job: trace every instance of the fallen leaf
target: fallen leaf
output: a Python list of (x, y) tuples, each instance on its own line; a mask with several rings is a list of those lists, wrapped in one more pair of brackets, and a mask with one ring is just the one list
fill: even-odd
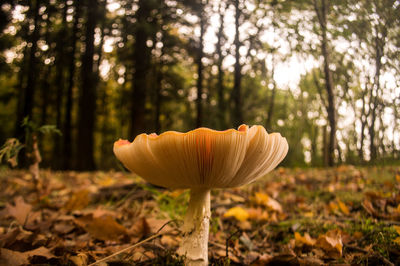
[(163, 235), (160, 240), (161, 244), (170, 248), (176, 247), (180, 244), (179, 243), (176, 239), (177, 238), (172, 237), (169, 235)]
[(21, 252), (11, 250), (3, 248), (1, 248), (0, 251), (0, 265), (20, 265), (27, 264), (29, 263), (28, 258), (28, 257)]
[(226, 192), (222, 195), (224, 195), (224, 197), (229, 199), (233, 201), (233, 202), (244, 203), (246, 201), (245, 198), (242, 197), (238, 195), (232, 193)]
[(82, 253), (78, 253), (76, 256), (72, 256), (68, 259), (71, 261), (77, 266), (86, 266), (88, 263), (88, 256), (86, 254)]
[(129, 234), (140, 239), (149, 235), (150, 231), (150, 228), (148, 223), (147, 222), (146, 218), (143, 217), (141, 218), (135, 222), (129, 230)]
[(263, 205), (271, 210), (279, 212), (282, 212), (282, 208), (279, 202), (277, 202), (277, 201), (266, 194), (258, 192), (256, 193), (255, 194), (255, 202), (258, 204)]
[(80, 210), (84, 208), (89, 204), (90, 200), (90, 195), (88, 190), (87, 189), (83, 189), (74, 193), (66, 204), (65, 203), (64, 209), (68, 212), (70, 212), (76, 210)]
[(38, 215), (38, 213), (36, 213), (32, 212), (32, 205), (25, 203), (24, 199), (20, 196), (19, 196), (14, 199), (15, 206), (7, 203), (6, 205), (6, 209), (5, 213), (15, 218), (19, 224), (23, 226), (27, 224), (30, 224)]
[(349, 209), (348, 208), (342, 201), (338, 200), (338, 206), (342, 213), (346, 214), (344, 215), (349, 215), (350, 213)]
[(241, 207), (237, 207), (239, 206), (229, 209), (224, 215), (224, 217), (233, 217), (237, 219), (239, 221), (244, 221), (248, 219), (249, 218), (249, 214), (246, 210)]
[(319, 236), (315, 245), (316, 246), (324, 250), (325, 254), (329, 257), (334, 258), (340, 258), (342, 255), (342, 251), (343, 245), (340, 231), (338, 230), (332, 230), (325, 233), (327, 234), (321, 235)]
[(91, 235), (95, 238), (101, 240), (117, 240), (121, 237), (128, 234), (126, 228), (114, 220), (111, 216), (107, 215), (100, 217), (95, 218), (90, 214), (75, 219), (75, 222)]
[(297, 232), (294, 233), (295, 239), (295, 244), (297, 247), (301, 247), (305, 245), (308, 246), (313, 246), (316, 242), (316, 240), (311, 237), (308, 233), (305, 233), (304, 236), (301, 236), (301, 234)]
[(50, 250), (44, 247), (39, 247), (39, 248), (32, 250), (24, 252), (15, 251), (3, 248), (0, 249), (0, 265), (22, 265), (29, 264), (29, 259), (35, 256), (39, 256), (44, 257), (48, 259), (56, 257), (50, 252)]
[(249, 216), (248, 218), (253, 220), (262, 221), (264, 220), (265, 221), (269, 220), (270, 216), (267, 211), (263, 210), (260, 208), (251, 208), (247, 210)]

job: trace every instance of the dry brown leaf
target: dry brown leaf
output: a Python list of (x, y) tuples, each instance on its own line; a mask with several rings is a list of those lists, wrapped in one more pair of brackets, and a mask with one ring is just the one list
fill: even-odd
[(30, 224), (32, 222), (38, 217), (38, 213), (32, 212), (32, 205), (25, 203), (24, 199), (20, 196), (19, 196), (14, 199), (15, 206), (7, 203), (6, 205), (6, 209), (5, 213), (13, 217), (17, 220), (20, 225)]
[(176, 239), (177, 238), (172, 237), (169, 235), (163, 235), (160, 240), (161, 244), (170, 248), (178, 247), (179, 243)]
[(150, 233), (150, 227), (148, 223), (147, 222), (146, 218), (143, 217), (141, 218), (135, 222), (129, 230), (129, 234), (132, 235), (132, 236), (140, 239), (149, 235)]
[(3, 248), (1, 248), (0, 251), (0, 265), (22, 265), (27, 264), (29, 263), (28, 258), (28, 257), (21, 252), (11, 250)]
[(64, 208), (67, 212), (71, 212), (71, 211), (84, 209), (89, 203), (90, 201), (90, 195), (88, 190), (86, 189), (82, 189), (73, 193), (71, 197), (65, 205)]
[(34, 256), (40, 256), (44, 257), (48, 259), (56, 257), (50, 252), (50, 250), (44, 247), (39, 247), (39, 248), (32, 250), (24, 252), (15, 251), (3, 248), (0, 249), (0, 265), (24, 265), (29, 264), (29, 259)]
[(97, 239), (102, 240), (112, 240), (116, 241), (121, 237), (128, 234), (126, 228), (117, 222), (110, 216), (106, 215), (101, 217), (94, 218), (90, 213), (90, 215), (86, 215), (75, 219), (75, 222), (91, 235)]
[(339, 258), (342, 256), (343, 242), (342, 244), (341, 232), (338, 230), (332, 230), (330, 231), (329, 231), (325, 234), (319, 236), (315, 245), (315, 246), (320, 248), (324, 250), (325, 254), (329, 257), (334, 258)]
[(88, 256), (86, 254), (82, 253), (78, 253), (76, 256), (72, 256), (68, 259), (72, 262), (77, 266), (86, 266), (88, 263)]

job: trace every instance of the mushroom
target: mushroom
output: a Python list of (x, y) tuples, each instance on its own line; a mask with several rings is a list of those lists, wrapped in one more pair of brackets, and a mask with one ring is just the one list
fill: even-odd
[(218, 131), (206, 128), (200, 128), (184, 133), (173, 131), (167, 131), (160, 135), (152, 134), (139, 134), (132, 143), (126, 140), (119, 140), (114, 143), (114, 152), (116, 156), (129, 170), (142, 177), (152, 184), (172, 189), (180, 189), (187, 188), (191, 189), (189, 205), (184, 219), (183, 230), (183, 239), (177, 253), (186, 256), (186, 265), (208, 265), (208, 241), (210, 213), (210, 190), (214, 188), (230, 188), (245, 185), (264, 175), (276, 167), (287, 154), (288, 146), (286, 139), (278, 133), (268, 134), (262, 126), (256, 125), (249, 128), (247, 125), (240, 125), (238, 130), (230, 129), (223, 131)]

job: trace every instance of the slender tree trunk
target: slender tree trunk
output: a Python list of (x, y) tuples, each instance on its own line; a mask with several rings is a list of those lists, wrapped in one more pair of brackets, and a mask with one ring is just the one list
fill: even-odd
[[(377, 115), (377, 111), (379, 102), (380, 86), (380, 74), (382, 67), (381, 58), (382, 60), (384, 44), (382, 44), (380, 39), (377, 35), (375, 38), (375, 67), (374, 86), (370, 94), (371, 103), (370, 105), (371, 117), (371, 121), (369, 129), (370, 145), (370, 153), (371, 155), (370, 160), (372, 161), (376, 160), (377, 156), (377, 150), (375, 141), (375, 133), (376, 131), (375, 126)], [(375, 91), (375, 93), (372, 92)]]
[(133, 58), (134, 68), (134, 72), (132, 86), (133, 86), (131, 114), (131, 118), (129, 132), (130, 137), (132, 138), (141, 133), (146, 129), (145, 121), (145, 108), (146, 96), (148, 89), (148, 74), (150, 71), (150, 48), (146, 45), (149, 35), (149, 28), (150, 26), (148, 20), (151, 14), (151, 1), (139, 0), (138, 3), (139, 7), (136, 14), (137, 23), (136, 23), (135, 40)]
[(316, 0), (314, 0), (314, 5), (317, 15), (321, 30), (321, 45), (322, 55), (324, 59), (324, 65), (323, 67), (324, 71), (325, 85), (327, 93), (327, 98), (328, 104), (327, 108), (328, 114), (328, 120), (330, 128), (329, 138), (328, 155), (328, 165), (332, 167), (335, 163), (336, 136), (336, 113), (335, 100), (334, 87), (333, 82), (332, 73), (329, 67), (330, 63), (330, 54), (328, 41), (327, 34), (327, 22), (328, 4), (325, 0), (321, 0), (321, 5), (319, 6)]
[[(57, 56), (56, 57), (56, 70), (55, 87), (57, 88), (56, 95), (56, 127), (61, 130), (62, 127), (62, 101), (64, 97), (64, 89), (65, 79), (64, 75), (65, 65), (65, 47), (67, 23), (66, 21), (68, 6), (69, 5), (65, 4), (63, 11), (62, 27), (58, 33), (56, 47)], [(61, 162), (65, 159), (62, 153), (62, 138), (57, 134), (55, 134), (54, 139), (55, 144), (53, 149), (55, 163), (57, 168), (61, 168)]]
[(75, 10), (71, 41), (71, 50), (69, 54), (68, 71), (67, 92), (66, 96), (65, 109), (65, 114), (63, 130), (63, 153), (64, 157), (62, 169), (68, 169), (72, 168), (72, 162), (73, 164), (72, 155), (73, 155), (72, 148), (72, 121), (73, 99), (73, 95), (74, 79), (76, 64), (75, 59), (76, 48), (78, 37), (78, 27), (81, 10), (81, 5), (80, 0), (74, 0), (74, 6)]
[(269, 99), (266, 123), (266, 128), (267, 130), (271, 130), (271, 126), (273, 113), (274, 110), (275, 98), (277, 87), (276, 83), (274, 79), (275, 63), (274, 57), (273, 55), (271, 74), (271, 76), (270, 76), (273, 86), (271, 93), (271, 95), (269, 98)]
[(40, 18), (39, 13), (39, 9), (40, 5), (38, 0), (34, 1), (31, 1), (30, 9), (32, 10), (33, 16), (33, 23), (34, 28), (28, 38), (31, 45), (28, 53), (26, 53), (27, 57), (23, 58), (27, 58), (26, 69), (27, 80), (25, 84), (22, 83), (23, 87), (21, 89), (21, 97), (22, 103), (20, 106), (20, 112), (17, 116), (16, 136), (21, 137), (24, 135), (24, 130), (20, 125), (24, 117), (30, 117), (32, 120), (32, 115), (34, 99), (36, 87), (37, 73), (37, 61), (35, 55), (37, 48), (37, 43), (39, 39), (39, 22)]
[(197, 110), (196, 123), (196, 127), (200, 127), (204, 124), (203, 117), (203, 107), (202, 103), (203, 87), (203, 65), (202, 60), (204, 56), (203, 47), (203, 41), (205, 29), (205, 20), (204, 16), (203, 9), (199, 12), (200, 22), (200, 32), (199, 43), (198, 52), (196, 60), (198, 78), (197, 76), (197, 95), (196, 104)]
[(240, 55), (239, 51), (241, 46), (239, 31), (241, 13), (239, 5), (239, 0), (235, 0), (234, 4), (235, 8), (235, 37), (234, 41), (235, 49), (235, 55), (234, 76), (233, 99), (234, 104), (233, 115), (233, 123), (235, 127), (236, 127), (243, 123), (242, 103), (241, 88), (241, 81), (242, 77), (241, 70), (242, 67), (240, 63)]
[(78, 125), (77, 158), (77, 170), (95, 170), (94, 153), (94, 136), (95, 122), (96, 100), (96, 77), (93, 68), (94, 62), (93, 58), (94, 54), (94, 36), (97, 17), (97, 12), (98, 4), (97, 0), (87, 0), (87, 16), (85, 38), (85, 51), (82, 58), (82, 66), (81, 73), (82, 83), (80, 89), (79, 108)]
[(222, 10), (221, 3), (220, 4), (219, 8), (220, 24), (217, 36), (216, 50), (218, 58), (217, 64), (218, 72), (218, 79), (217, 83), (218, 93), (218, 122), (219, 129), (223, 129), (226, 127), (225, 114), (225, 109), (224, 90), (225, 92), (224, 83), (224, 74), (222, 66), (224, 58), (223, 54), (222, 53), (222, 46), (224, 42), (224, 15)]
[(154, 123), (155, 131), (158, 135), (160, 133), (161, 129), (160, 117), (161, 113), (162, 96), (161, 94), (162, 86), (163, 74), (161, 68), (161, 66), (157, 66), (156, 68), (155, 66), (156, 80), (156, 84), (155, 103), (155, 119)]

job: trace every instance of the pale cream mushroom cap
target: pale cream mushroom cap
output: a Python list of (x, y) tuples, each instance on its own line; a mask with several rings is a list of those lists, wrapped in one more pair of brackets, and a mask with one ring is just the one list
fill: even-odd
[(238, 130), (230, 129), (223, 131), (218, 131), (206, 128), (200, 128), (184, 133), (169, 131), (158, 136), (154, 134), (139, 134), (132, 143), (125, 140), (119, 140), (114, 143), (114, 152), (116, 156), (129, 170), (145, 179), (152, 184), (168, 188), (217, 188), (236, 187), (247, 184), (264, 175), (276, 167), (284, 158), (288, 151), (288, 142), (278, 133), (268, 134), (262, 126), (256, 125), (249, 128), (245, 125), (241, 125)]

